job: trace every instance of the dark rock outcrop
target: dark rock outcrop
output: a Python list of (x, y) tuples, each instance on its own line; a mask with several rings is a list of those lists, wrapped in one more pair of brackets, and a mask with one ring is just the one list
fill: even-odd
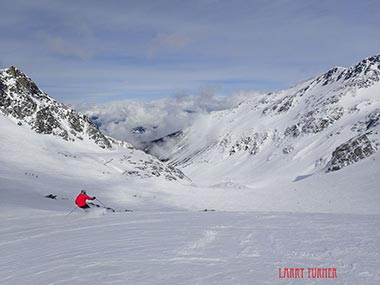
[(79, 114), (65, 105), (54, 100), (41, 90), (37, 86), (32, 80), (19, 70), (13, 66), (0, 72), (0, 112), (17, 120), (21, 124), (23, 122), (30, 126), (34, 131), (40, 134), (49, 134), (59, 136), (68, 141), (73, 141), (87, 137), (102, 148), (112, 148), (111, 140), (99, 131), (97, 126), (93, 123), (84, 115)]
[(378, 146), (376, 142), (371, 140), (370, 137), (371, 133), (369, 132), (355, 137), (337, 147), (332, 153), (332, 157), (327, 166), (326, 172), (330, 172), (339, 170), (345, 167), (358, 161), (368, 157), (373, 154), (378, 150)]

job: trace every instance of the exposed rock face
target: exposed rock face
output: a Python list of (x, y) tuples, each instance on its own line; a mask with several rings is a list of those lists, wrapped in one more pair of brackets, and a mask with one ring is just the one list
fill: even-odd
[(265, 141), (269, 139), (269, 134), (267, 133), (255, 133), (250, 136), (244, 136), (239, 139), (230, 147), (229, 151), (229, 155), (233, 155), (239, 152), (243, 151), (247, 152), (251, 155), (254, 155), (258, 153), (260, 148), (264, 143)]
[(361, 132), (369, 130), (373, 128), (374, 128), (380, 124), (380, 109), (376, 109), (368, 115), (365, 119), (358, 122), (351, 128), (352, 131)]
[(161, 177), (162, 175), (165, 179), (170, 181), (180, 179), (186, 178), (182, 171), (172, 166), (161, 163), (157, 160), (157, 161), (152, 160), (152, 159), (144, 161), (139, 161), (135, 162), (129, 159), (129, 163), (135, 164), (134, 170), (128, 170), (123, 173), (124, 175), (135, 176), (142, 178)]
[(286, 136), (290, 136), (294, 138), (298, 137), (301, 133), (301, 131), (299, 125), (300, 124), (296, 124), (286, 128), (284, 132), (285, 137)]
[(86, 116), (77, 113), (65, 105), (54, 100), (41, 90), (37, 86), (32, 80), (15, 67), (11, 67), (0, 72), (0, 111), (4, 114), (12, 117), (21, 123), (24, 122), (32, 127), (32, 129), (41, 134), (49, 134), (59, 136), (66, 140), (74, 141), (77, 139), (82, 140), (86, 137), (95, 142), (100, 148), (112, 148), (110, 140), (99, 131), (96, 125), (91, 122)]
[(335, 107), (318, 109), (309, 112), (301, 118), (303, 119), (297, 124), (302, 126), (302, 132), (306, 134), (311, 133), (318, 133), (322, 131), (331, 125), (342, 117), (344, 113), (344, 109), (339, 106), (333, 106)]
[(368, 133), (357, 136), (351, 139), (345, 143), (338, 146), (332, 154), (332, 157), (327, 167), (327, 172), (336, 171), (341, 169), (344, 167), (354, 163), (360, 160), (370, 156), (378, 150), (378, 144), (376, 141), (370, 140), (369, 136), (372, 133)]

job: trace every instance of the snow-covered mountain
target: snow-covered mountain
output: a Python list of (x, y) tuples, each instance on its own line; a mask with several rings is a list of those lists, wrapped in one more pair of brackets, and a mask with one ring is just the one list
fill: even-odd
[[(144, 185), (150, 188), (157, 188), (171, 181), (186, 180), (182, 172), (174, 167), (165, 164), (154, 157), (134, 148), (131, 144), (113, 139), (103, 134), (89, 118), (54, 100), (41, 90), (37, 86), (33, 81), (19, 70), (13, 66), (0, 72), (0, 127), (1, 131), (0, 140), (0, 184), (7, 201), (13, 196), (25, 195), (29, 196), (54, 193), (71, 197), (77, 193), (80, 189), (88, 187), (90, 191), (114, 194), (119, 203), (123, 196), (133, 196), (127, 189), (135, 194)], [(139, 185), (130, 190), (131, 185)]]
[(336, 202), (356, 192), (370, 199), (379, 199), (378, 191), (380, 168), (378, 161), (380, 144), (380, 55), (367, 58), (350, 68), (335, 67), (320, 76), (303, 82), (287, 90), (253, 97), (240, 103), (238, 107), (202, 116), (188, 129), (153, 142), (147, 147), (147, 151), (172, 165), (179, 167), (196, 182), (218, 185), (226, 185), (234, 189), (240, 189), (248, 186), (258, 189), (261, 196), (272, 194), (281, 196), (294, 195), (294, 189), (308, 189), (317, 193), (328, 193)]
[[(303, 82), (288, 90), (257, 96), (246, 101), (241, 102), (237, 108), (213, 113), (209, 116), (205, 116), (193, 126), (183, 131), (154, 141), (149, 150), (163, 159), (170, 159), (171, 163), (185, 167), (191, 164), (207, 162), (212, 163), (228, 160), (232, 157), (247, 154), (244, 158), (249, 158), (254, 163), (256, 154), (268, 151), (267, 161), (279, 156), (298, 156), (306, 147), (310, 147), (310, 138), (328, 146), (324, 152), (319, 151), (320, 159), (315, 162), (315, 168), (323, 169), (327, 172), (335, 171), (354, 163), (375, 153), (379, 147), (378, 127), (380, 119), (380, 55), (365, 59), (356, 65), (349, 68), (335, 67), (319, 77)], [(165, 153), (155, 153), (154, 143), (165, 146), (164, 142), (171, 145), (170, 150)]]

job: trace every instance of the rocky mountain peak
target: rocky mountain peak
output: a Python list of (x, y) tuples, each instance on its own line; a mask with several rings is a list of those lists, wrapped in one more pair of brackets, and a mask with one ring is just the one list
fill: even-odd
[(315, 81), (318, 85), (320, 84), (323, 86), (329, 85), (333, 83), (339, 82), (339, 84), (343, 84), (344, 86), (351, 87), (365, 88), (371, 86), (376, 82), (380, 81), (380, 55), (376, 55), (364, 59), (358, 63), (348, 68), (339, 67), (335, 67), (331, 69), (325, 73), (315, 79)]
[(354, 79), (354, 82), (360, 87), (367, 87), (371, 85), (375, 82), (380, 81), (380, 54), (375, 56), (369, 57), (363, 60), (357, 64), (347, 69), (344, 78), (345, 80)]
[(28, 125), (36, 132), (42, 134), (59, 136), (68, 141), (82, 140), (87, 139), (92, 141), (102, 148), (112, 148), (111, 140), (105, 136), (98, 130), (97, 126), (92, 123), (87, 116), (79, 114), (65, 105), (54, 100), (45, 93), (27, 76), (16, 67), (12, 66), (8, 68), (0, 71), (0, 113), (9, 117), (17, 122), (20, 127), (23, 123)]
[[(33, 81), (21, 71), (17, 68), (14, 66), (10, 66), (10, 67), (2, 71), (0, 76), (1, 76), (3, 80), (2, 81), (4, 80), (8, 83), (5, 85), (13, 85), (12, 91), (17, 91), (13, 94), (16, 95), (23, 93), (27, 93), (32, 96), (40, 95), (39, 96), (43, 95), (46, 96), (43, 91), (41, 91)], [(19, 91), (24, 91), (22, 92)]]

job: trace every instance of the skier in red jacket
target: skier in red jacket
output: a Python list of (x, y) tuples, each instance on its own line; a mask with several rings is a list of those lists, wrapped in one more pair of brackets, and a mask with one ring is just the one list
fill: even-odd
[(90, 208), (88, 204), (87, 203), (88, 200), (94, 200), (97, 198), (95, 197), (91, 197), (87, 195), (85, 190), (81, 190), (80, 194), (76, 197), (75, 202), (75, 203), (79, 208), (86, 209)]

